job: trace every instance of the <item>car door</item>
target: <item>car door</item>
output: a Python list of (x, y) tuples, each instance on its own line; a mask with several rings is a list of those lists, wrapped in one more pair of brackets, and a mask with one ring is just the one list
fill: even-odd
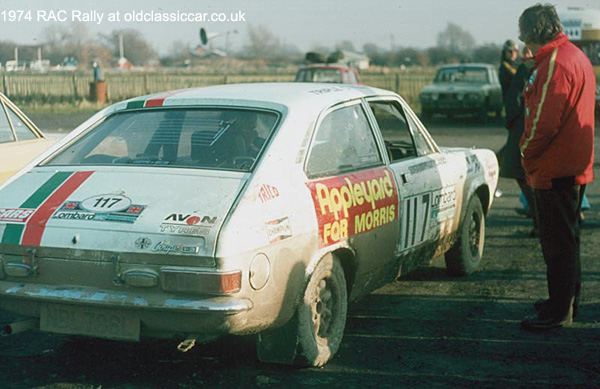
[(354, 251), (357, 264), (351, 298), (373, 289), (389, 280), (389, 264), (395, 261), (396, 238), (398, 234), (398, 190), (391, 170), (385, 166), (383, 157), (366, 112), (366, 108), (359, 99), (355, 101), (333, 107), (322, 114), (311, 143), (305, 169), (308, 179), (307, 185), (313, 199), (318, 227), (319, 247), (322, 251), (333, 251), (341, 247), (349, 247)]
[(423, 132), (409, 108), (399, 100), (392, 98), (368, 98), (368, 103), (386, 148), (389, 165), (398, 183), (400, 202), (399, 234), (396, 246), (396, 254), (402, 261), (402, 266), (406, 269), (410, 269), (431, 258), (444, 232), (442, 223), (451, 211), (448, 210), (456, 203), (456, 191), (455, 187), (458, 178), (453, 175), (442, 177), (447, 160), (439, 151), (427, 133)]

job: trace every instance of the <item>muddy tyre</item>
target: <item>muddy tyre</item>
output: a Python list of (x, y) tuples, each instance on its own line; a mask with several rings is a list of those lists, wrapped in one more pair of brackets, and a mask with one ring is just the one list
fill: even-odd
[(462, 276), (467, 275), (475, 271), (479, 266), (483, 253), (485, 233), (485, 221), (482, 204), (478, 197), (475, 194), (469, 201), (464, 219), (459, 229), (459, 236), (453, 247), (445, 254), (445, 258), (447, 273), (452, 276)]
[(323, 366), (335, 355), (341, 343), (346, 322), (347, 308), (347, 287), (343, 269), (338, 259), (331, 254), (327, 254), (319, 263), (315, 269), (306, 287), (301, 304), (298, 309), (298, 341), (297, 364), (303, 366)]

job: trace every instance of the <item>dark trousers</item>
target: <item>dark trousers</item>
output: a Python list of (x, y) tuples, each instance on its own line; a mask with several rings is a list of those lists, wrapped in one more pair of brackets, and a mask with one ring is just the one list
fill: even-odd
[(531, 211), (534, 216), (533, 220), (534, 228), (537, 228), (537, 220), (536, 216), (534, 190), (528, 185), (525, 178), (517, 178), (516, 180), (521, 191), (525, 197)]
[(585, 191), (585, 185), (580, 186), (558, 182), (549, 190), (542, 190), (534, 189), (539, 232), (542, 250), (547, 269), (547, 277), (549, 297), (548, 311), (542, 313), (556, 318), (565, 318), (573, 304), (577, 306), (581, 285), (580, 242), (580, 222), (578, 216), (580, 212), (582, 198)]

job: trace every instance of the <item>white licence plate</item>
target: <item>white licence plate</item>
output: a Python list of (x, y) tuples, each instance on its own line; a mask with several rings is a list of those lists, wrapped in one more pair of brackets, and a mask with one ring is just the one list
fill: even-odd
[(138, 317), (132, 313), (107, 309), (103, 309), (62, 305), (44, 305), (41, 310), (40, 325), (40, 329), (44, 331), (64, 334), (79, 335), (84, 335), (109, 339), (139, 341), (140, 335), (140, 322)]

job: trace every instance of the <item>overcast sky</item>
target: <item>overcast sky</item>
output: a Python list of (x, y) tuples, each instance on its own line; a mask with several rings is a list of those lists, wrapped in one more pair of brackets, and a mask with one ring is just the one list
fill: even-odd
[[(524, 9), (537, 1), (519, 0), (386, 0), (331, 0), (278, 1), (252, 0), (151, 0), (139, 1), (117, 0), (34, 0), (26, 2), (22, 0), (2, 0), (0, 4), (0, 40), (12, 40), (24, 45), (35, 44), (42, 38), (42, 29), (58, 22), (36, 21), (39, 10), (54, 11), (65, 10), (69, 20), (73, 10), (88, 12), (94, 11), (105, 14), (101, 24), (91, 21), (85, 23), (93, 34), (105, 33), (122, 28), (134, 28), (142, 32), (159, 53), (168, 53), (171, 41), (180, 40), (195, 46), (199, 41), (198, 32), (200, 27), (204, 27), (210, 32), (222, 32), (235, 29), (240, 33), (231, 36), (232, 48), (239, 48), (247, 43), (246, 30), (249, 25), (264, 25), (284, 42), (298, 46), (303, 51), (317, 45), (331, 46), (340, 41), (349, 40), (358, 48), (369, 42), (388, 48), (394, 43), (396, 47), (414, 47), (423, 48), (435, 45), (437, 33), (444, 29), (448, 22), (456, 23), (473, 35), (478, 43), (501, 43), (508, 38), (517, 39), (517, 18)], [(175, 12), (236, 13), (241, 10), (245, 17), (246, 22), (124, 22), (123, 15), (132, 11), (155, 12)], [(572, 6), (600, 8), (597, 1), (582, 0), (578, 1), (555, 0), (550, 2), (560, 8)], [(31, 11), (32, 21), (11, 22), (6, 20), (11, 10)], [(107, 22), (108, 12), (121, 12), (122, 21), (118, 22)], [(69, 25), (70, 21), (61, 24)]]

